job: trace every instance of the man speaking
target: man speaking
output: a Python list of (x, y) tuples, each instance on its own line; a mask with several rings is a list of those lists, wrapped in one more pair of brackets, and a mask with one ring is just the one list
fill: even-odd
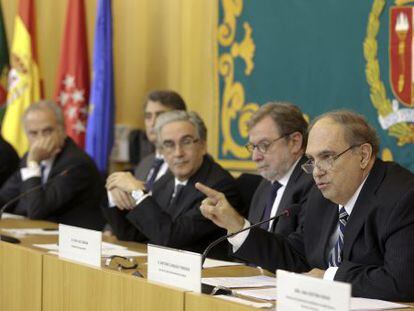
[[(248, 230), (241, 243), (232, 246), (236, 256), (255, 263), (272, 271), (284, 269), (296, 272), (304, 272), (315, 268), (323, 271), (324, 279), (332, 279), (352, 284), (352, 294), (356, 296), (401, 301), (414, 301), (414, 246), (412, 242), (414, 235), (414, 175), (397, 164), (377, 159), (379, 144), (375, 131), (361, 116), (349, 111), (336, 111), (324, 114), (315, 120), (310, 126), (306, 155), (310, 159), (302, 166), (305, 172), (313, 174), (316, 185), (309, 194), (306, 206), (306, 215), (301, 229), (286, 237), (256, 229)], [(197, 183), (196, 187), (207, 195), (201, 207), (203, 215), (230, 232), (235, 232), (249, 225), (235, 213), (223, 194)]]

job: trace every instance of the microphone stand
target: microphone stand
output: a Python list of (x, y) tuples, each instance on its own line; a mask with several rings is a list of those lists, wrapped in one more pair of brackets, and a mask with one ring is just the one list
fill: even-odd
[[(10, 206), (14, 203), (18, 201), (23, 197), (42, 188), (49, 183), (59, 176), (66, 176), (68, 172), (73, 168), (71, 167), (67, 169), (66, 169), (57, 175), (52, 178), (48, 179), (45, 183), (37, 185), (22, 193), (21, 193), (15, 197), (4, 204), (0, 209), (0, 221), (1, 221), (4, 211)], [(0, 235), (0, 241), (3, 241), (15, 244), (17, 244), (21, 242), (20, 240), (14, 237), (9, 236), (1, 234)]]

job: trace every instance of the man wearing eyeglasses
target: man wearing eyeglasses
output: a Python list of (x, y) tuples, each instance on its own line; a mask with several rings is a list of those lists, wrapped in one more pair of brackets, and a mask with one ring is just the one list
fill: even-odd
[(109, 177), (107, 181), (107, 190), (117, 188), (131, 194), (136, 203), (132, 209), (106, 208), (104, 212), (117, 237), (123, 240), (147, 241), (155, 244), (201, 252), (213, 240), (224, 233), (222, 229), (202, 216), (199, 208), (204, 195), (195, 189), (195, 182), (202, 182), (219, 191), (225, 193), (231, 203), (238, 207), (239, 198), (233, 177), (206, 154), (207, 150), (207, 130), (203, 122), (198, 115), (192, 112), (180, 111), (169, 111), (159, 116), (156, 123), (157, 144), (170, 170), (154, 184), (152, 194), (145, 193), (145, 185), (126, 173), (120, 173)]
[(307, 142), (307, 123), (298, 107), (290, 103), (278, 102), (271, 102), (260, 107), (247, 123), (249, 138), (249, 142), (246, 146), (252, 156), (252, 160), (256, 163), (258, 172), (263, 178), (255, 192), (249, 210), (248, 220), (253, 223), (265, 220), (276, 215), (281, 215), (284, 211), (289, 210), (289, 217), (281, 217), (277, 220), (265, 223), (261, 227), (262, 229), (282, 234), (287, 236), (296, 229), (300, 221), (301, 207), (306, 200), (309, 191), (313, 184), (313, 179), (302, 171), (301, 166), (306, 160), (304, 153)]
[[(414, 174), (395, 163), (382, 161), (376, 158), (379, 148), (379, 142), (374, 129), (360, 115), (347, 111), (328, 112), (315, 120), (310, 125), (308, 146), (306, 152), (309, 160), (302, 168), (308, 173), (312, 173), (316, 184), (309, 194), (306, 206), (306, 214), (304, 222), (300, 229), (287, 238), (276, 234), (272, 235), (262, 230), (251, 229), (246, 235), (244, 241), (236, 247), (236, 255), (244, 259), (257, 263), (270, 270), (283, 269), (298, 272), (304, 272), (313, 269), (320, 272), (324, 278), (351, 283), (353, 296), (402, 301), (414, 301), (414, 247), (413, 243), (414, 229)], [(207, 196), (202, 205), (202, 214), (232, 233), (244, 227), (243, 221), (235, 217), (235, 213), (222, 194), (197, 183), (197, 188), (204, 192)]]

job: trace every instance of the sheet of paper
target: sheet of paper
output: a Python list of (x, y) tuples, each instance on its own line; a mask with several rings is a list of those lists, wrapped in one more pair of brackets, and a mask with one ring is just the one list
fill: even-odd
[(243, 265), (243, 263), (239, 263), (235, 262), (225, 261), (213, 259), (207, 258), (204, 263), (203, 268), (212, 268), (217, 267), (232, 266)]
[(276, 286), (276, 278), (262, 275), (246, 277), (224, 277), (206, 278), (202, 278), (202, 283), (207, 284), (213, 286), (220, 286), (228, 288), (250, 288), (270, 286)]
[(36, 235), (58, 235), (58, 230), (51, 229), (35, 228), (12, 228), (8, 229), (2, 229), (2, 231), (3, 231), (16, 236)]
[(257, 299), (265, 300), (274, 301), (277, 299), (277, 292), (276, 287), (272, 287), (273, 288), (250, 289), (252, 290), (233, 290), (233, 293)]
[(121, 245), (113, 244), (115, 243), (104, 242), (103, 240), (102, 245), (102, 250), (111, 249), (126, 249), (127, 247)]
[(349, 310), (358, 311), (368, 311), (383, 310), (396, 309), (409, 308), (410, 306), (402, 304), (395, 303), (381, 300), (373, 299), (362, 298), (352, 297), (351, 300), (351, 309)]
[[(102, 257), (108, 257), (116, 255), (126, 257), (133, 257), (144, 256), (148, 255), (146, 253), (138, 252), (130, 250), (125, 247), (110, 243), (103, 242), (102, 245)], [(33, 244), (33, 246), (48, 250), (49, 251), (53, 252), (57, 252), (58, 250), (58, 244)]]
[(8, 213), (3, 213), (2, 218), (3, 219), (22, 219), (27, 218), (21, 215), (19, 215)]
[(239, 303), (253, 307), (258, 308), (269, 308), (273, 307), (272, 303), (262, 303), (249, 301), (238, 297), (222, 295), (216, 295), (218, 296), (213, 296), (222, 299)]
[(55, 251), (56, 253), (58, 250), (58, 244), (54, 243), (52, 244), (33, 244), (33, 246), (44, 249), (51, 251)]
[(102, 257), (110, 257), (116, 255), (116, 256), (131, 257), (147, 256), (147, 254), (142, 252), (133, 251), (128, 249), (102, 249)]

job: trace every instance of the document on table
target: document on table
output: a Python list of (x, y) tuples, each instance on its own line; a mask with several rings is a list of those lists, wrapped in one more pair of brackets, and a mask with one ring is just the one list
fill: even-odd
[(22, 237), (28, 235), (58, 235), (58, 230), (56, 229), (33, 228), (11, 228), (9, 229), (2, 229), (2, 231), (6, 232), (12, 235)]
[(218, 296), (213, 296), (222, 299), (239, 303), (253, 307), (258, 308), (270, 308), (273, 306), (272, 303), (255, 302), (243, 299), (238, 297), (223, 295), (216, 295)]
[(206, 259), (204, 263), (203, 268), (208, 268), (221, 267), (230, 266), (245, 265), (242, 263), (233, 262), (227, 261), (219, 260), (207, 258)]
[[(127, 257), (134, 257), (145, 256), (148, 254), (141, 252), (139, 252), (130, 250), (123, 246), (111, 243), (106, 242), (102, 242), (102, 257), (120, 256)], [(40, 248), (42, 248), (54, 253), (58, 252), (58, 244), (54, 243), (55, 244), (33, 244), (33, 246)]]
[(14, 214), (8, 213), (3, 213), (2, 218), (3, 219), (24, 219), (27, 218), (21, 215)]
[(206, 278), (202, 278), (202, 283), (216, 287), (219, 286), (229, 288), (250, 288), (270, 286), (276, 286), (276, 278), (262, 275), (257, 276), (245, 277), (222, 277)]
[(233, 294), (237, 294), (240, 295), (257, 299), (265, 300), (274, 301), (277, 299), (277, 292), (276, 287), (271, 287), (273, 288), (262, 288), (258, 289), (242, 290), (232, 290)]
[(365, 311), (370, 310), (368, 311), (383, 310), (396, 309), (409, 308), (410, 306), (402, 304), (385, 301), (381, 300), (373, 299), (362, 298), (356, 297), (352, 297), (350, 306), (351, 304), (350, 310), (355, 311)]

